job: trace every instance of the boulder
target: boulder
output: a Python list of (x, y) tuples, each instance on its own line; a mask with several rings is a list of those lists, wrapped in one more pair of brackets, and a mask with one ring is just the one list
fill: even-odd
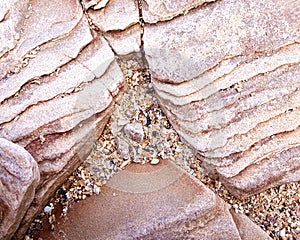
[[(225, 0), (206, 4), (192, 10), (186, 15), (181, 15), (168, 21), (159, 22), (155, 24), (145, 24), (144, 35), (144, 47), (152, 77), (154, 89), (164, 111), (182, 139), (194, 149), (205, 167), (213, 177), (219, 178), (234, 195), (247, 195), (259, 192), (269, 187), (289, 181), (299, 181), (300, 113), (299, 107), (300, 103), (300, 66), (299, 23), (296, 19), (300, 12), (298, 1), (292, 1), (287, 4), (283, 1), (267, 0), (269, 1), (256, 0), (251, 2), (243, 1)], [(169, 18), (168, 13), (150, 8), (162, 18)], [(143, 13), (150, 10), (144, 7)]]
[(20, 146), (0, 137), (0, 239), (7, 240), (12, 238), (28, 208), (34, 198), (36, 188), (40, 179), (40, 174), (37, 163), (30, 154), (30, 153)]

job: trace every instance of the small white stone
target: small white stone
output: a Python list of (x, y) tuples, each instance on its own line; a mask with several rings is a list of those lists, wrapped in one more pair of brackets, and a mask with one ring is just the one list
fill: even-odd
[(157, 165), (159, 163), (159, 159), (155, 158), (153, 158), (150, 163), (150, 164), (155, 165)]
[(44, 211), (45, 213), (49, 213), (55, 208), (52, 206), (45, 206)]
[(284, 227), (283, 229), (279, 231), (279, 235), (280, 237), (284, 237), (286, 234), (286, 230)]
[(96, 185), (94, 185), (93, 190), (94, 193), (98, 195), (100, 192), (100, 188)]

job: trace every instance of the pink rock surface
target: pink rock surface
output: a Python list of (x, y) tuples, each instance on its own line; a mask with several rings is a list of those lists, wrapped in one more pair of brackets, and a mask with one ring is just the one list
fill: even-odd
[(269, 187), (289, 181), (300, 181), (300, 175), (296, 175), (300, 168), (299, 153), (293, 149), (300, 146), (299, 136), (300, 116), (299, 106), (300, 102), (299, 84), (300, 68), (299, 21), (295, 21), (300, 12), (299, 4), (295, 1), (288, 3), (273, 0), (267, 1), (255, 0), (250, 3), (245, 1), (238, 2), (229, 1), (214, 2), (195, 9), (187, 14), (168, 21), (145, 25), (144, 48), (151, 72), (153, 84), (158, 98), (170, 121), (185, 142), (193, 148), (211, 175), (218, 178), (236, 195), (247, 195), (262, 191)]
[[(166, 160), (155, 166), (149, 165), (132, 164), (124, 170), (114, 176), (102, 190), (99, 196), (93, 196), (72, 206), (69, 210), (66, 218), (59, 217), (60, 213), (57, 208), (56, 212), (57, 220), (54, 233), (46, 227), (33, 238), (41, 237), (45, 239), (141, 239), (208, 239), (212, 240), (223, 239), (249, 239), (239, 233), (247, 230), (247, 226), (253, 227), (253, 223), (245, 216), (238, 216), (240, 220), (237, 226), (228, 208), (227, 204), (206, 187), (198, 180), (192, 177), (169, 161)], [(255, 226), (253, 236), (260, 240), (270, 239), (260, 228)]]
[(0, 138), (0, 238), (4, 240), (8, 240), (12, 238), (26, 212), (34, 197), (36, 188), (40, 179), (40, 174), (37, 163), (30, 154), (23, 148), (5, 139)]
[(129, 27), (134, 25), (139, 22), (139, 14), (138, 5), (137, 1), (133, 0), (110, 0), (105, 7), (98, 10), (88, 10), (88, 14), (92, 21), (101, 31), (106, 32), (114, 30), (124, 30)]

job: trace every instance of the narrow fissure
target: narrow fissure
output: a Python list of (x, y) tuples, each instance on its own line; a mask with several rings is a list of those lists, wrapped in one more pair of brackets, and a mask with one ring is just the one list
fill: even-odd
[(139, 11), (139, 23), (141, 28), (140, 37), (141, 43), (140, 50), (143, 66), (146, 68), (144, 69), (148, 69), (148, 65), (149, 67), (147, 60), (145, 56), (144, 43), (144, 38), (143, 40), (144, 34), (144, 25), (145, 23), (143, 17), (142, 2), (141, 0), (137, 0)]

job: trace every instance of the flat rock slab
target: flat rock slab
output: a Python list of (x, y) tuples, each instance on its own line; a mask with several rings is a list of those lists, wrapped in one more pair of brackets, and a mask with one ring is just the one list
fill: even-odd
[[(56, 214), (55, 231), (51, 232), (46, 225), (43, 231), (37, 233), (34, 239), (40, 237), (45, 240), (62, 239), (211, 239), (251, 239), (244, 237), (245, 230), (255, 226), (245, 215), (242, 220), (237, 221), (233, 218), (226, 203), (218, 197), (198, 180), (192, 177), (169, 161), (163, 161), (159, 164), (154, 166), (149, 164), (144, 165), (136, 164), (131, 164), (124, 170), (115, 175), (102, 190), (99, 196), (95, 195), (73, 205), (69, 210), (66, 217), (59, 217), (58, 211)], [(257, 226), (256, 239), (271, 239)], [(234, 221), (238, 222), (237, 226)]]

